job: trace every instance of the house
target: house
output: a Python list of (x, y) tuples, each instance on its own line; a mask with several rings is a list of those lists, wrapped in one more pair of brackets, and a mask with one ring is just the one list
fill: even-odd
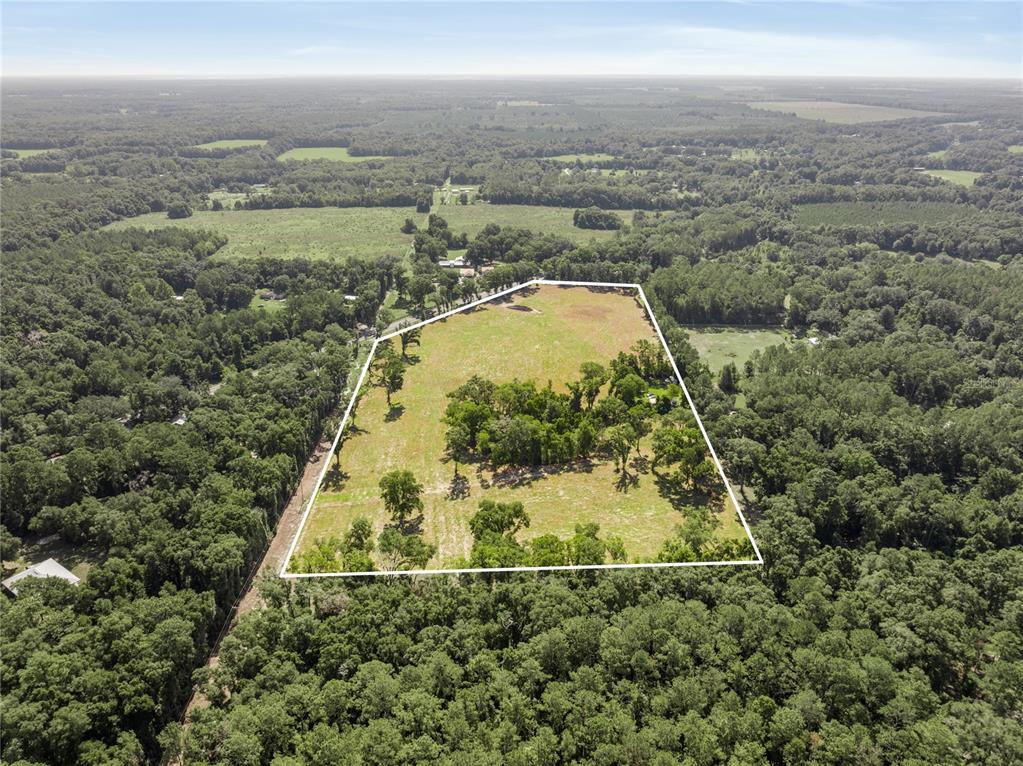
[(451, 259), (443, 259), (438, 261), (438, 266), (445, 268), (460, 268), (465, 266), (465, 260), (461, 257)]
[(187, 421), (187, 416), (184, 414), (179, 414), (172, 422), (173, 425), (178, 426), (183, 426)]
[(23, 571), (3, 580), (2, 587), (16, 597), (18, 591), (17, 584), (22, 580), (29, 577), (40, 578), (57, 577), (66, 581), (73, 585), (79, 585), (80, 579), (53, 559), (49, 558), (37, 564), (31, 565)]

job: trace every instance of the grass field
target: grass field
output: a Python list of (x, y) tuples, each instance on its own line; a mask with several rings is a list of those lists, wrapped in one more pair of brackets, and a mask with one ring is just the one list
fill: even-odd
[(391, 157), (380, 155), (354, 156), (350, 154), (348, 147), (303, 147), (289, 150), (275, 158), (279, 161), (293, 161), (326, 160), (340, 162), (360, 162), (374, 160), (385, 160)]
[(879, 222), (892, 223), (900, 222), (919, 223), (937, 223), (953, 218), (962, 218), (977, 215), (980, 211), (970, 206), (939, 202), (900, 202), (847, 202), (802, 204), (794, 207), (793, 221), (798, 225), (805, 226), (830, 225), (871, 225)]
[(15, 154), (17, 158), (22, 159), (33, 157), (54, 150), (50, 149), (15, 149), (17, 150), (12, 150)]
[(772, 102), (747, 102), (751, 108), (793, 114), (798, 118), (844, 124), (853, 124), (925, 117), (939, 116), (943, 113), (851, 103), (826, 101), (778, 101)]
[(574, 163), (578, 161), (583, 163), (590, 162), (598, 162), (614, 160), (616, 155), (605, 153), (580, 153), (576, 154), (566, 154), (543, 157), (537, 159), (543, 159), (566, 163)]
[[(399, 231), (405, 219), (411, 217), (424, 229), (428, 215), (416, 213), (413, 207), (374, 207), (370, 208), (297, 208), (266, 210), (197, 211), (190, 218), (171, 220), (163, 213), (152, 213), (116, 222), (108, 228), (121, 229), (135, 226), (150, 229), (172, 226), (209, 229), (224, 234), (230, 241), (215, 257), (226, 258), (260, 256), (324, 258), (352, 256), (362, 258), (374, 258), (383, 255), (404, 255), (414, 238)], [(455, 204), (435, 207), (434, 211), (447, 220), (451, 229), (459, 233), (466, 231), (472, 238), (488, 223), (527, 228), (535, 231), (555, 234), (580, 242), (613, 237), (616, 232), (580, 229), (572, 225), (574, 209), (518, 205), (497, 205), (478, 203), (466, 206)], [(617, 211), (627, 221), (631, 220), (631, 211)]]
[(975, 184), (976, 180), (983, 174), (979, 172), (960, 170), (929, 170), (924, 172), (926, 174), (946, 181), (964, 186), (971, 186)]
[(362, 258), (372, 258), (387, 254), (402, 255), (413, 239), (399, 231), (406, 217), (417, 217), (413, 208), (379, 208), (297, 208), (270, 210), (214, 211), (198, 211), (186, 219), (172, 220), (162, 213), (149, 214), (117, 222), (110, 227), (121, 229), (130, 227), (159, 228), (174, 226), (209, 229), (224, 234), (228, 239), (228, 244), (216, 254), (217, 259), (259, 256), (323, 258), (352, 256)]
[(266, 300), (260, 297), (257, 290), (257, 295), (254, 295), (249, 305), (249, 309), (264, 309), (269, 313), (276, 313), (282, 310), (286, 304), (286, 300)]
[(263, 146), (267, 144), (267, 139), (224, 139), (195, 145), (195, 148), (212, 150), (219, 149), (234, 149), (239, 148)]
[(942, 160), (947, 156), (948, 150), (947, 149), (939, 150), (927, 153), (925, 156), (929, 158), (929, 159)]
[(683, 327), (689, 336), (689, 342), (698, 352), (702, 361), (708, 365), (712, 371), (717, 372), (730, 362), (734, 362), (741, 373), (743, 366), (756, 350), (761, 350), (774, 345), (791, 343), (791, 335), (782, 329), (769, 327), (752, 329), (731, 326), (709, 327), (705, 326), (697, 327)]
[[(398, 416), (390, 414), (382, 387), (363, 388), (356, 419), (357, 430), (348, 437), (341, 448), (341, 482), (323, 487), (296, 548), (300, 553), (320, 538), (344, 534), (357, 516), (367, 516), (379, 534), (387, 520), (379, 498), (378, 477), (390, 470), (407, 467), (425, 487), (423, 531), (426, 539), (440, 546), (429, 567), (439, 569), (456, 557), (468, 557), (472, 543), (467, 523), (482, 499), (523, 502), (532, 525), (517, 536), (520, 542), (548, 532), (570, 538), (577, 522), (597, 522), (602, 535), (621, 535), (630, 558), (653, 556), (683, 517), (659, 492), (651, 473), (639, 471), (638, 484), (623, 492), (616, 489), (612, 462), (595, 462), (585, 470), (532, 472), (527, 480), (510, 486), (507, 471), (495, 476), (489, 468), (462, 466), (469, 483), (469, 497), (450, 499), (454, 466), (443, 458), (445, 426), (441, 421), (449, 392), (477, 373), (497, 382), (534, 379), (542, 384), (551, 379), (556, 389), (565, 391), (564, 381), (574, 379), (583, 361), (608, 360), (641, 338), (655, 340), (654, 330), (632, 293), (546, 286), (514, 293), (511, 300), (492, 303), (424, 327), (421, 346), (411, 350), (417, 358), (406, 369), (404, 387), (392, 397)], [(718, 535), (723, 538), (745, 538), (734, 507), (721, 507)]]
[(1011, 145), (1008, 147), (1008, 151), (1013, 154), (1023, 154), (1023, 145)]

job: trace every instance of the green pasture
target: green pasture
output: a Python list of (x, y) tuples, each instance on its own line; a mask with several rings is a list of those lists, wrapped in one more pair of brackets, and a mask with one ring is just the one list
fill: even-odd
[(16, 149), (12, 150), (18, 159), (24, 159), (32, 157), (52, 151), (56, 149), (48, 148), (42, 149)]
[(222, 149), (232, 149), (263, 146), (267, 144), (267, 139), (223, 139), (195, 145), (195, 148), (211, 150)]
[(1023, 145), (1011, 145), (1008, 147), (1008, 151), (1013, 154), (1023, 154)]
[[(349, 431), (340, 451), (340, 473), (329, 473), (297, 546), (299, 554), (320, 538), (343, 535), (357, 516), (370, 518), (378, 534), (388, 521), (379, 498), (379, 476), (396, 468), (410, 469), (424, 486), (423, 535), (440, 549), (428, 566), (441, 569), (458, 557), (469, 557), (472, 540), (467, 524), (482, 499), (523, 502), (532, 524), (518, 536), (521, 541), (547, 533), (570, 538), (577, 523), (598, 522), (602, 535), (621, 535), (630, 559), (653, 557), (684, 517), (661, 493), (649, 469), (637, 465), (638, 484), (623, 491), (616, 488), (616, 472), (610, 461), (535, 469), (503, 469), (495, 473), (489, 466), (461, 465), (460, 474), (468, 480), (468, 496), (451, 498), (456, 466), (444, 457), (446, 427), (442, 421), (448, 393), (477, 373), (497, 382), (532, 379), (564, 391), (584, 361), (607, 361), (642, 338), (655, 340), (654, 330), (632, 292), (546, 286), (514, 293), (511, 299), (490, 303), (424, 327), (420, 346), (412, 347), (402, 389), (392, 396), (393, 408), (389, 409), (382, 387), (365, 386), (356, 412), (355, 429)], [(745, 535), (733, 507), (721, 501), (717, 534), (723, 538), (741, 538)]]
[(743, 366), (754, 352), (775, 345), (792, 343), (792, 336), (781, 328), (770, 327), (752, 328), (729, 326), (688, 326), (684, 328), (688, 335), (690, 344), (697, 350), (702, 361), (714, 372), (719, 372), (727, 363), (734, 363), (741, 372)]
[(537, 158), (539, 159), (552, 160), (557, 162), (573, 164), (577, 162), (599, 162), (610, 161), (616, 159), (615, 155), (607, 153), (571, 153)]
[(978, 178), (983, 174), (979, 172), (960, 170), (926, 170), (924, 174), (952, 183), (964, 186), (973, 186)]
[(798, 118), (844, 124), (852, 124), (898, 120), (902, 119), (939, 116), (944, 113), (852, 103), (825, 101), (793, 101), (764, 101), (748, 102), (748, 106), (755, 109), (794, 114)]
[(289, 150), (275, 158), (279, 161), (297, 161), (324, 160), (349, 163), (354, 162), (361, 162), (373, 160), (386, 160), (392, 158), (388, 156), (378, 155), (355, 156), (351, 155), (347, 147), (302, 147)]

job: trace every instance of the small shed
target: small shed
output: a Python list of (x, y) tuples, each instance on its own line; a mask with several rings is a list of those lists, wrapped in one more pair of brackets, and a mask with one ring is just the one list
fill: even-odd
[(57, 577), (67, 581), (73, 585), (78, 585), (80, 581), (78, 577), (64, 567), (52, 557), (39, 563), (30, 566), (24, 570), (2, 581), (2, 587), (16, 597), (18, 591), (17, 586), (20, 581), (28, 577), (39, 578)]

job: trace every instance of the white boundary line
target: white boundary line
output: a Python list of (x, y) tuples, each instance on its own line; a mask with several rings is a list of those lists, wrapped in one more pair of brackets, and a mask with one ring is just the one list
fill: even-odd
[[(652, 308), (640, 284), (629, 283), (552, 280), (536, 278), (493, 293), (485, 297), (377, 338), (373, 342), (354, 389), (324, 465), (279, 572), (279, 576), (286, 579), (304, 579), (324, 577), (355, 577), (522, 572), (590, 570), (603, 569), (672, 568), (702, 566), (763, 565), (763, 558), (731, 486), (668, 346)], [(294, 553), (342, 435), (379, 344), (401, 334), (447, 318), (509, 294), (535, 285), (545, 285), (575, 287), (597, 287), (636, 290), (656, 331), (692, 412), (756, 555), (755, 560), (727, 561), (543, 566), (539, 567), (512, 567), (412, 570), (395, 570), (360, 572), (304, 573), (288, 573), (287, 568)]]

